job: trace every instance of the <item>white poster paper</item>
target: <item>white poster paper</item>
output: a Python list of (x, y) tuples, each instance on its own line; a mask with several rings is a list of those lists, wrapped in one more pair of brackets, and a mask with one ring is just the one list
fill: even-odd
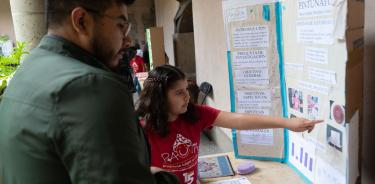
[(268, 85), (269, 83), (269, 79), (268, 68), (264, 67), (265, 68), (255, 68), (243, 69), (239, 69), (235, 70), (235, 79), (237, 84), (243, 84), (262, 85)]
[(331, 70), (327, 70), (313, 67), (309, 67), (308, 74), (308, 78), (311, 80), (315, 80), (323, 82), (330, 84), (334, 84), (333, 85), (337, 83), (336, 76), (336, 72)]
[(242, 27), (234, 28), (232, 38), (233, 42), (233, 46), (235, 49), (246, 48), (251, 48), (258, 47), (267, 48), (269, 45), (269, 31), (267, 26), (260, 25), (256, 26)]
[(257, 91), (237, 91), (238, 106), (240, 106), (247, 107), (245, 106), (252, 107), (250, 106), (257, 107), (271, 107), (271, 91), (269, 90), (261, 90)]
[(314, 63), (323, 64), (327, 65), (328, 63), (328, 49), (324, 48), (319, 48), (307, 47), (305, 50), (305, 61), (307, 62)]
[(242, 113), (252, 114), (263, 115), (270, 115), (270, 109), (266, 108), (256, 108), (249, 106), (238, 106), (237, 111), (237, 112)]
[(329, 87), (316, 84), (308, 82), (303, 81), (299, 81), (299, 83), (298, 83), (300, 87), (301, 88), (303, 89), (312, 91), (323, 94), (324, 95), (328, 95), (330, 93), (330, 89)]
[(266, 50), (255, 50), (251, 51), (245, 51), (233, 52), (233, 66), (242, 67), (267, 67), (267, 54)]
[(333, 44), (334, 19), (330, 18), (324, 18), (326, 19), (322, 19), (302, 20), (296, 21), (297, 27), (297, 42), (301, 43), (322, 44)]
[(266, 145), (272, 145), (274, 144), (273, 139), (273, 130), (271, 129), (258, 129), (256, 130), (244, 130), (240, 131), (240, 136), (241, 134), (240, 140), (241, 138), (241, 143), (246, 144)]
[(209, 184), (251, 184), (251, 182), (245, 177), (239, 177), (241, 178), (237, 178), (224, 180), (212, 182), (206, 183)]
[(290, 63), (285, 63), (285, 68), (288, 70), (290, 70), (290, 73), (296, 74), (293, 72), (303, 72), (304, 66), (304, 64), (298, 63), (294, 63), (288, 62)]
[(327, 148), (326, 144), (322, 143), (315, 138), (308, 136), (307, 135), (306, 141), (310, 143), (310, 144), (314, 144), (317, 150), (324, 152), (326, 151), (326, 146)]
[(345, 175), (342, 174), (332, 167), (332, 166), (321, 159), (317, 159), (316, 168), (316, 170), (315, 183), (320, 184), (346, 184), (346, 179)]
[(293, 133), (290, 133), (289, 140), (289, 161), (311, 181), (314, 183), (314, 175), (316, 160), (316, 149), (314, 144), (311, 144)]
[(229, 22), (238, 21), (242, 21), (247, 19), (248, 15), (247, 13), (247, 9), (245, 8), (236, 8), (238, 9), (234, 9), (228, 10), (226, 15), (228, 23)]
[(298, 10), (298, 16), (301, 17), (321, 16), (323, 16), (332, 15), (333, 13), (333, 4), (332, 6), (334, 0), (298, 0), (297, 4)]

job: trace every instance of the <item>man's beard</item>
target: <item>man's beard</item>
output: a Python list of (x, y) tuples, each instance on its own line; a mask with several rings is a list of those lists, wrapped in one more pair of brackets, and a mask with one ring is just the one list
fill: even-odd
[(105, 43), (105, 39), (101, 38), (100, 38), (99, 34), (95, 34), (93, 39), (92, 41), (93, 51), (93, 55), (101, 62), (106, 66), (112, 70), (117, 69), (115, 68), (119, 66), (115, 66), (111, 65), (113, 59), (116, 55), (118, 53), (110, 49), (111, 47), (106, 45)]

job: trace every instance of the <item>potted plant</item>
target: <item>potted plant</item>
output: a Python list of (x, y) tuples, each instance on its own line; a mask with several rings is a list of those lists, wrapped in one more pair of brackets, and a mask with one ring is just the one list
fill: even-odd
[(29, 53), (26, 50), (26, 42), (17, 42), (16, 47), (13, 48), (13, 53), (8, 56), (0, 56), (0, 100), (10, 79), (20, 64), (23, 56), (24, 55)]

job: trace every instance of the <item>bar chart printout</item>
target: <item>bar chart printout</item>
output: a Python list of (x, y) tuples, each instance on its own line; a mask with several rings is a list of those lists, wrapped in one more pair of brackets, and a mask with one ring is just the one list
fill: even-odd
[(305, 139), (296, 138), (295, 135), (291, 134), (289, 144), (289, 159), (290, 163), (304, 174), (309, 180), (313, 182), (314, 178), (315, 158), (315, 151), (316, 149), (314, 145), (304, 140)]

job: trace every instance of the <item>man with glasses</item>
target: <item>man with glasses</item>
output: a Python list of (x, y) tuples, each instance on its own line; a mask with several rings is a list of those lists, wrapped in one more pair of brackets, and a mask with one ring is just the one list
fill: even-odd
[(44, 183), (58, 184), (75, 183), (121, 183), (150, 184), (155, 183), (155, 178), (174, 178), (169, 175), (152, 174), (150, 170), (148, 148), (142, 131), (136, 119), (131, 94), (128, 88), (117, 74), (113, 72), (119, 64), (128, 40), (127, 34), (130, 28), (127, 18), (127, 6), (135, 0), (46, 0), (48, 32), (42, 39), (40, 43), (25, 59), (9, 85), (0, 104), (0, 159), (3, 163), (0, 167), (0, 173), (4, 184), (17, 183), (25, 184)]

